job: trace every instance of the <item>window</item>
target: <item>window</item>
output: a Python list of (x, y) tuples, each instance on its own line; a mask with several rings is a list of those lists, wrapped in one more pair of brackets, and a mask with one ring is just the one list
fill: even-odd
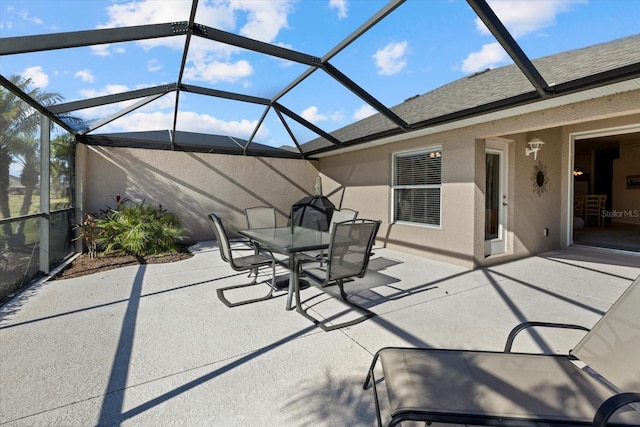
[(393, 154), (393, 200), (394, 222), (406, 222), (424, 224), (434, 226), (440, 226), (441, 214), (441, 159), (441, 147), (427, 150)]

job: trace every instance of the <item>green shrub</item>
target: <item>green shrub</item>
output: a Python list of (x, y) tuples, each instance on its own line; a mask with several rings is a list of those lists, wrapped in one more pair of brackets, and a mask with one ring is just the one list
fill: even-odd
[(143, 203), (129, 206), (119, 202), (117, 209), (107, 209), (105, 217), (96, 220), (96, 225), (100, 231), (98, 237), (98, 241), (107, 253), (114, 251), (137, 256), (142, 256), (177, 251), (176, 243), (183, 238), (184, 229), (176, 215), (168, 212), (160, 206), (156, 207), (149, 206)]

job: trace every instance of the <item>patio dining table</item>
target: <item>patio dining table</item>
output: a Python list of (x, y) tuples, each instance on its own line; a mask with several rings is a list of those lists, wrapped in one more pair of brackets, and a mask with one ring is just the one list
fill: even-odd
[(295, 284), (299, 279), (297, 271), (292, 267), (295, 263), (295, 254), (302, 252), (328, 249), (331, 237), (330, 233), (304, 227), (296, 226), (287, 226), (285, 227), (239, 230), (238, 233), (268, 248), (273, 252), (289, 256), (289, 267), (288, 294), (286, 306), (286, 310), (293, 310), (292, 303)]

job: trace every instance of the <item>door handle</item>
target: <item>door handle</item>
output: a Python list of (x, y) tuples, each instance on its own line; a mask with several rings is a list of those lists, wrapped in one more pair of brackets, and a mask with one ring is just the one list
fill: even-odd
[(504, 206), (508, 206), (508, 203), (503, 202), (502, 205)]

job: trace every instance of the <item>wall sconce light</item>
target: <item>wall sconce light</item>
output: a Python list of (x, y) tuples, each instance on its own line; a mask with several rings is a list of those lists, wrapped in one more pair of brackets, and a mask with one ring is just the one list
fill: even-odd
[(584, 171), (582, 167), (576, 167), (573, 172), (573, 175), (576, 176), (580, 176), (584, 174)]
[(439, 151), (435, 152), (433, 152), (429, 153), (429, 157), (432, 158), (441, 158), (441, 152)]
[(525, 148), (525, 155), (528, 156), (532, 153), (534, 154), (534, 160), (537, 160), (537, 153), (545, 143), (538, 138), (535, 138), (531, 140), (528, 144), (530, 148)]

